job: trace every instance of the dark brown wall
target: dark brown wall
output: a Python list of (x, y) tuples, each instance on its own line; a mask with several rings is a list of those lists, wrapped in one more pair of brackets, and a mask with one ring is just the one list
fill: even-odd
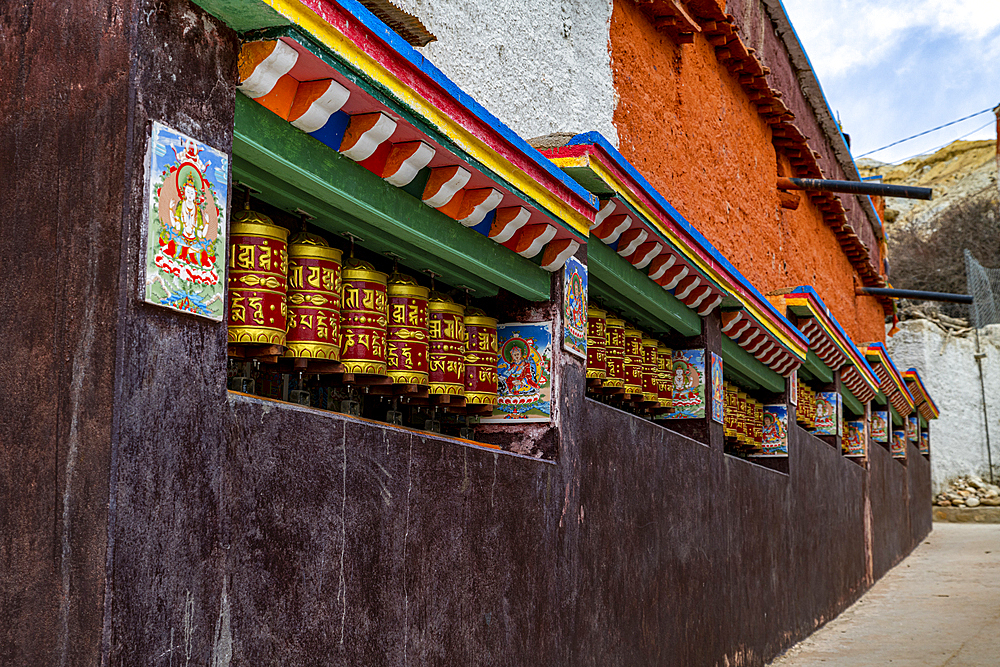
[(0, 394), (0, 665), (94, 665), (99, 663), (103, 617), (115, 350), (118, 338), (117, 295), (120, 272), (124, 169), (129, 60), (128, 31), (132, 23), (129, 2), (82, 0), (72, 2), (50, 1), (0, 3), (0, 174), (3, 185), (0, 210), (0, 337), (4, 342)]

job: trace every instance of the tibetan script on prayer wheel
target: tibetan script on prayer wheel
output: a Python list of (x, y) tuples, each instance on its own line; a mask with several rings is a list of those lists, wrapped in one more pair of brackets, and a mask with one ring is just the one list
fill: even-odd
[(290, 238), (288, 252), (288, 318), (287, 349), (284, 356), (290, 357), (338, 360), (340, 356), (341, 261), (342, 251), (330, 247), (321, 237), (305, 232), (299, 232)]
[(643, 354), (642, 372), (643, 386), (643, 402), (658, 403), (658, 360), (657, 355), (658, 341), (650, 338), (641, 338)]
[(624, 387), (624, 357), (625, 351), (624, 320), (608, 313), (606, 320), (606, 375), (602, 386), (608, 388), (619, 388)]
[(589, 306), (587, 310), (587, 367), (586, 378), (604, 379), (607, 373), (606, 356), (606, 322), (607, 312), (595, 306)]
[(286, 302), (287, 282), (286, 271), (288, 230), (276, 225), (266, 216), (248, 209), (234, 214), (230, 232), (229, 265), (228, 343), (286, 345), (287, 307)]
[(498, 405), (498, 382), (497, 363), (498, 359), (497, 336), (497, 320), (488, 316), (479, 309), (469, 308), (464, 318), (466, 341), (465, 368), (465, 393), (467, 404)]
[(464, 307), (453, 302), (451, 298), (437, 291), (430, 294), (429, 309), (429, 329), (430, 339), (429, 372), (430, 394), (445, 394), (465, 396), (465, 350)]
[(428, 348), (429, 344), (428, 323), (428, 303), (429, 289), (418, 285), (412, 277), (398, 273), (394, 273), (389, 277), (388, 297), (387, 375), (397, 384), (408, 384), (427, 385), (429, 380), (428, 369)]
[(672, 408), (672, 358), (673, 350), (667, 347), (663, 343), (658, 343), (657, 350), (657, 380), (658, 408)]
[(624, 331), (625, 348), (624, 353), (624, 385), (626, 394), (639, 395), (643, 394), (643, 357), (642, 334), (639, 330), (626, 327)]
[(345, 264), (342, 274), (341, 331), (341, 360), (346, 373), (380, 375), (386, 375), (387, 299), (387, 274), (375, 270), (370, 263), (351, 258)]

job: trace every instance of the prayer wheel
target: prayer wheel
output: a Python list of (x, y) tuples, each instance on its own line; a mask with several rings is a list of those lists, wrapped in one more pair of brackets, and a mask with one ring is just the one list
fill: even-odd
[(464, 320), (466, 341), (465, 364), (465, 394), (468, 405), (498, 405), (498, 379), (497, 366), (498, 358), (497, 335), (497, 319), (488, 316), (482, 311), (476, 308), (467, 308)]
[(387, 301), (387, 275), (374, 269), (370, 263), (352, 258), (346, 262), (342, 271), (341, 358), (345, 373), (376, 375), (386, 375)]
[(672, 408), (672, 356), (673, 350), (658, 342), (657, 351), (657, 380), (658, 408), (663, 408), (667, 409)]
[(643, 384), (642, 386), (644, 402), (656, 404), (659, 398), (658, 367), (658, 357), (657, 353), (658, 345), (658, 341), (650, 338), (641, 338), (643, 354), (642, 373)]
[(286, 357), (338, 360), (340, 356), (340, 323), (341, 293), (340, 277), (342, 252), (330, 247), (322, 237), (304, 232), (298, 232), (290, 238), (288, 250), (288, 324)]
[(604, 388), (624, 388), (624, 354), (625, 350), (624, 321), (608, 312), (606, 319), (606, 374), (603, 384)]
[(624, 354), (624, 385), (626, 394), (639, 395), (643, 394), (643, 357), (642, 334), (639, 330), (627, 326), (624, 330), (625, 349)]
[(748, 398), (745, 392), (737, 390), (737, 417), (736, 421), (737, 441), (741, 447), (745, 447), (749, 445), (748, 402)]
[(753, 432), (752, 430), (753, 440), (752, 445), (755, 452), (763, 452), (763, 403), (752, 398), (753, 414)]
[(724, 418), (723, 422), (724, 434), (724, 440), (731, 442), (735, 442), (737, 438), (736, 423), (736, 409), (738, 402), (736, 386), (728, 382), (724, 382)]
[(607, 312), (595, 306), (588, 306), (587, 314), (588, 318), (587, 329), (587, 363), (586, 378), (591, 379), (604, 379), (607, 375), (606, 352), (606, 324)]
[(428, 305), (429, 289), (420, 285), (409, 275), (394, 273), (389, 277), (387, 291), (387, 337), (386, 350), (387, 374), (395, 384), (427, 385), (429, 381), (428, 353), (429, 347), (428, 318)]
[(464, 307), (453, 302), (452, 298), (437, 292), (431, 292), (429, 302), (429, 331), (430, 335), (429, 374), (430, 394), (465, 396), (465, 352)]
[(257, 344), (286, 345), (287, 307), (286, 303), (287, 285), (286, 269), (288, 230), (276, 225), (265, 215), (246, 209), (234, 214), (229, 237), (230, 247), (228, 329), (228, 342), (238, 344)]

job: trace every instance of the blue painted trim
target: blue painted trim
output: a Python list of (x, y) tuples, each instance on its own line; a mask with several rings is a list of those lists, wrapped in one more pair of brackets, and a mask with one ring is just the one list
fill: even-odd
[(488, 125), (518, 150), (540, 166), (549, 174), (586, 201), (597, 211), (598, 199), (572, 179), (538, 151), (461, 89), (442, 72), (401, 37), (356, 0), (335, 0), (338, 4), (401, 56), (411, 63), (441, 87), (459, 103)]
[(701, 247), (705, 250), (716, 263), (760, 303), (773, 317), (776, 321), (785, 323), (793, 336), (797, 336), (804, 346), (808, 346), (809, 339), (788, 321), (743, 275), (651, 185), (626, 158), (597, 131), (575, 135), (566, 145), (593, 145), (598, 147), (608, 155), (622, 171), (626, 172), (643, 190), (652, 199), (671, 217), (673, 221)]

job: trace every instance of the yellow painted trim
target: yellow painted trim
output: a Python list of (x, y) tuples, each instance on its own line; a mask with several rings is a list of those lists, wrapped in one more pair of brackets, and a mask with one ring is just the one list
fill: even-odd
[(650, 223), (658, 230), (695, 266), (718, 283), (731, 294), (773, 335), (789, 349), (804, 358), (809, 348), (799, 345), (783, 333), (770, 327), (768, 320), (754, 304), (738, 293), (738, 291), (700, 258), (689, 252), (682, 240), (663, 225), (658, 215), (642, 202), (602, 164), (589, 155), (572, 157), (556, 158), (552, 160), (559, 168), (588, 167), (630, 205), (645, 216)]
[(315, 37), (320, 43), (338, 53), (360, 71), (387, 88), (405, 105), (439, 129), (453, 142), (488, 168), (501, 175), (559, 219), (581, 234), (585, 238), (589, 236), (590, 221), (503, 157), (427, 100), (417, 94), (345, 36), (297, 0), (263, 0), (272, 8), (290, 21)]

